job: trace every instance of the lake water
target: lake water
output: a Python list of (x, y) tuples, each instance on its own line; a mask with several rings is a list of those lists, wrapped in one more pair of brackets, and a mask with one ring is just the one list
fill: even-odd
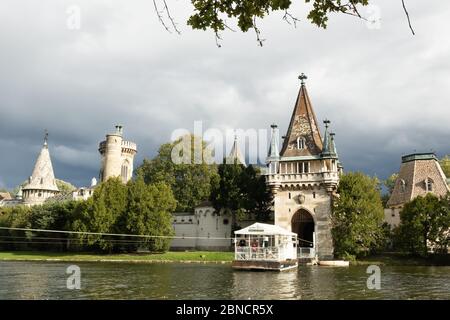
[(70, 263), (26, 262), (12, 262), (0, 261), (0, 299), (450, 299), (450, 267), (381, 266), (381, 290), (369, 290), (366, 285), (368, 276), (365, 265), (346, 268), (339, 268), (312, 266), (302, 266), (297, 270), (280, 273), (274, 272), (261, 272), (233, 271), (230, 265), (202, 264), (139, 264), (117, 263), (76, 263), (81, 269), (81, 290), (68, 290), (66, 285), (67, 277), (66, 270)]

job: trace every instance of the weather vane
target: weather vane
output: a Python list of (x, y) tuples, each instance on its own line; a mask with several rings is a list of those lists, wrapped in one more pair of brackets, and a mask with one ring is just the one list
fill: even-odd
[(304, 73), (300, 73), (302, 74), (297, 78), (301, 80), (301, 85), (304, 85), (304, 80), (308, 79), (307, 78), (307, 77)]
[(330, 123), (330, 120), (326, 119), (322, 122), (324, 123), (326, 128), (328, 128)]

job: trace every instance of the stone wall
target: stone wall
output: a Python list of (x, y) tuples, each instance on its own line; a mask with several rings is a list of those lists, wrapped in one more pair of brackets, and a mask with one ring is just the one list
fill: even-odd
[[(288, 230), (293, 231), (291, 225), (292, 219), (295, 213), (302, 209), (308, 211), (314, 219), (315, 227), (316, 251), (321, 259), (333, 258), (333, 247), (331, 231), (331, 223), (330, 219), (331, 211), (331, 197), (324, 187), (304, 188), (285, 189), (279, 189), (276, 194), (275, 201), (275, 224), (280, 226)], [(302, 200), (298, 199), (301, 195)]]

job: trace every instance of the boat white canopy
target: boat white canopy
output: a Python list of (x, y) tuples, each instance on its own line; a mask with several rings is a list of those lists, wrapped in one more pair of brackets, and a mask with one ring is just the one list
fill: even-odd
[(235, 232), (236, 235), (276, 235), (293, 236), (297, 236), (297, 234), (289, 231), (279, 226), (269, 224), (259, 223), (255, 223), (243, 229), (236, 231)]

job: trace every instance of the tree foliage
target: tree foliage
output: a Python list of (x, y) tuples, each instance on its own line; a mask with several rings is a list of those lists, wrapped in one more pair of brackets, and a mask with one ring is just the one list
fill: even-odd
[[(146, 185), (142, 177), (138, 177), (133, 183), (129, 184), (128, 190), (127, 213), (124, 218), (125, 229), (127, 233), (154, 236), (157, 238), (143, 238), (140, 243), (133, 245), (136, 250), (138, 246), (146, 247), (152, 251), (164, 251), (168, 250), (170, 243), (170, 239), (165, 237), (175, 235), (172, 226), (172, 216), (171, 212), (176, 209), (176, 201), (169, 186), (161, 182), (150, 185)], [(164, 235), (164, 238), (159, 238), (160, 235)]]
[(336, 256), (345, 258), (366, 255), (384, 246), (386, 241), (385, 236), (386, 233), (383, 224), (384, 213), (380, 195), (379, 182), (377, 178), (372, 178), (361, 173), (350, 173), (341, 176), (338, 191), (338, 198), (333, 202), (332, 223), (332, 232)]
[(259, 170), (251, 165), (247, 167), (236, 162), (233, 164), (220, 164), (218, 167), (218, 178), (213, 185), (211, 195), (211, 200), (216, 211), (221, 212), (226, 212), (232, 216), (232, 220), (233, 228), (236, 228), (239, 220), (253, 216), (260, 221), (264, 221), (268, 219), (271, 211), (272, 203), (272, 193), (266, 188), (265, 177), (261, 175)]
[(59, 179), (56, 179), (56, 184), (59, 190), (62, 194), (69, 194), (76, 189), (76, 187), (70, 183)]
[[(195, 29), (210, 29), (217, 33), (231, 27), (227, 25), (226, 19), (236, 19), (237, 25), (241, 31), (245, 32), (251, 29), (257, 29), (256, 20), (264, 18), (272, 12), (279, 11), (284, 12), (284, 20), (291, 19), (294, 23), (297, 19), (288, 12), (292, 4), (292, 0), (260, 0), (256, 1), (242, 0), (191, 0), (194, 7), (194, 14), (188, 19), (188, 25)], [(327, 28), (328, 17), (330, 13), (341, 13), (359, 16), (357, 6), (362, 5), (364, 6), (368, 4), (368, 0), (353, 0), (349, 1), (335, 0), (305, 0), (306, 4), (312, 3), (312, 7), (307, 17), (311, 23), (323, 28)]]
[[(121, 182), (120, 178), (111, 178), (99, 185), (95, 190), (93, 196), (86, 201), (86, 206), (81, 208), (79, 212), (79, 217), (74, 223), (75, 231), (86, 231), (94, 233), (120, 233), (120, 229), (118, 225), (121, 217), (126, 214), (127, 187)], [(112, 251), (114, 248), (114, 243), (110, 241), (110, 238), (100, 235), (88, 235), (79, 237), (81, 240), (86, 239), (88, 245), (93, 246), (105, 251)]]
[[(119, 178), (113, 178), (101, 184), (96, 188), (92, 197), (85, 201), (73, 201), (53, 202), (38, 206), (29, 207), (19, 206), (8, 208), (0, 208), (0, 227), (72, 231), (80, 234), (55, 233), (39, 231), (0, 230), (0, 248), (7, 250), (25, 250), (29, 249), (48, 250), (96, 251), (105, 252), (135, 251), (139, 248), (146, 248), (152, 251), (167, 251), (173, 231), (171, 223), (171, 213), (176, 204), (170, 187), (163, 183), (146, 185), (141, 178), (124, 185)], [(88, 233), (129, 234), (140, 235), (159, 236), (155, 238), (133, 237), (123, 237)]]
[(387, 188), (387, 193), (385, 193), (382, 195), (382, 199), (383, 207), (386, 207), (386, 205), (393, 192), (398, 175), (397, 173), (392, 173), (387, 179), (383, 181), (384, 186)]
[(384, 184), (388, 190), (389, 195), (391, 195), (394, 189), (396, 181), (398, 177), (398, 173), (392, 173), (387, 179), (383, 181)]
[[(206, 143), (199, 138), (192, 136), (182, 138), (172, 143), (167, 143), (160, 146), (157, 156), (150, 160), (145, 158), (143, 163), (137, 170), (137, 175), (141, 175), (147, 184), (163, 182), (170, 186), (177, 202), (177, 211), (184, 212), (189, 211), (193, 211), (194, 207), (209, 197), (211, 192), (211, 183), (217, 175), (217, 165), (211, 164), (210, 159), (203, 159), (203, 155), (208, 154)], [(178, 148), (185, 141), (189, 144), (190, 154), (182, 155), (188, 159), (182, 163), (177, 163), (173, 158), (174, 148)], [(200, 156), (194, 146), (200, 145)], [(197, 157), (201, 157), (199, 162)]]
[(396, 246), (412, 254), (427, 255), (430, 248), (437, 252), (442, 252), (446, 253), (450, 243), (450, 194), (441, 199), (430, 193), (424, 197), (418, 196), (410, 202), (405, 205), (400, 213), (400, 224), (395, 231), (395, 242)]

